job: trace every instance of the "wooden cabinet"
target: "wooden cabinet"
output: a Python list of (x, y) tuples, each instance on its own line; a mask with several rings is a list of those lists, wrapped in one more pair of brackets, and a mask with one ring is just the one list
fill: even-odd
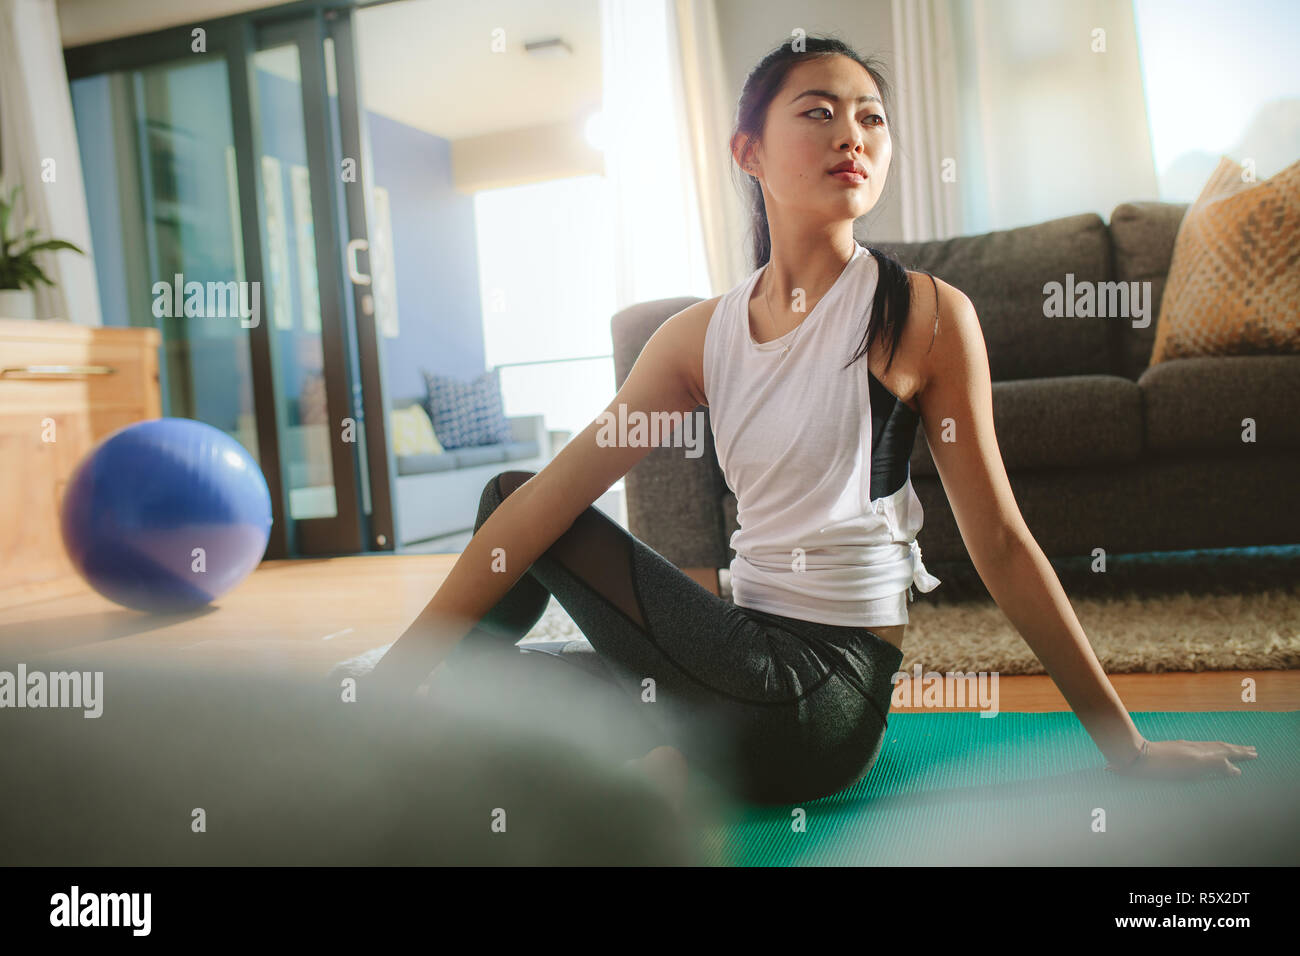
[(84, 587), (67, 559), (58, 522), (63, 491), (74, 469), (100, 439), (123, 425), (161, 416), (158, 364), (159, 331), (151, 328), (92, 328), (61, 322), (0, 319), (0, 607), (57, 596)]

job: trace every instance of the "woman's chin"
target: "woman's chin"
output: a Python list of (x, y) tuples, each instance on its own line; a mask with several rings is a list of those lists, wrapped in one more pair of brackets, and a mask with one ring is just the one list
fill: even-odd
[(849, 214), (856, 218), (870, 211), (875, 204), (875, 197), (864, 195), (855, 195), (845, 190), (845, 194), (838, 198), (838, 202), (833, 204), (836, 210), (850, 210)]

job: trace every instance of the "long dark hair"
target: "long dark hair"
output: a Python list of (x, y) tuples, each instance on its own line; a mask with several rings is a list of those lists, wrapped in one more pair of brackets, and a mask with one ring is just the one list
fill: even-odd
[[(892, 141), (898, 144), (897, 125), (892, 105), (892, 90), (877, 59), (861, 55), (837, 38), (805, 36), (798, 39), (802, 50), (795, 51), (795, 37), (787, 40), (766, 55), (748, 75), (739, 100), (731, 141), (739, 134), (749, 138), (746, 149), (755, 141), (761, 141), (765, 127), (768, 108), (794, 66), (812, 58), (840, 55), (851, 58), (866, 70), (880, 91)], [(871, 317), (859, 349), (844, 367), (849, 367), (868, 353), (877, 336), (883, 334), (889, 344), (888, 368), (898, 347), (911, 306), (911, 289), (906, 270), (899, 260), (867, 244), (866, 249), (876, 258), (879, 269), (878, 293), (874, 298)], [(746, 174), (745, 189), (750, 210), (752, 241), (752, 269), (757, 269), (770, 259), (771, 239), (762, 187), (757, 178)]]

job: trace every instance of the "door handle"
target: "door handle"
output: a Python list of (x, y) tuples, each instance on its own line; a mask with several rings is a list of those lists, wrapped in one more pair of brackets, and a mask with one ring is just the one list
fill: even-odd
[(0, 368), (0, 377), (7, 377), (13, 375), (27, 375), (35, 377), (47, 376), (54, 377), (77, 377), (91, 375), (103, 375), (112, 374), (117, 370), (113, 367), (96, 365), (81, 366), (77, 365), (30, 365), (26, 366)]
[(371, 277), (358, 269), (356, 256), (358, 251), (368, 251), (368, 240), (361, 238), (350, 240), (347, 244), (347, 267), (350, 280), (356, 285), (367, 286), (371, 284)]

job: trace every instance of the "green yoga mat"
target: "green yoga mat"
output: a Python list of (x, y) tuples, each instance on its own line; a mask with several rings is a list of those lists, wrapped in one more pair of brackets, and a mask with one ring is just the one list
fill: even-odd
[(1134, 722), (1148, 739), (1218, 740), (1257, 747), (1259, 759), (1237, 763), (1243, 775), (1186, 782), (1142, 780), (1105, 772), (1104, 760), (1073, 713), (1002, 713), (991, 719), (972, 713), (892, 713), (884, 746), (869, 776), (842, 792), (797, 806), (729, 805), (701, 828), (702, 863), (727, 866), (1032, 865), (1294, 865), (1300, 862), (1300, 711), (1296, 712), (1134, 712)]

